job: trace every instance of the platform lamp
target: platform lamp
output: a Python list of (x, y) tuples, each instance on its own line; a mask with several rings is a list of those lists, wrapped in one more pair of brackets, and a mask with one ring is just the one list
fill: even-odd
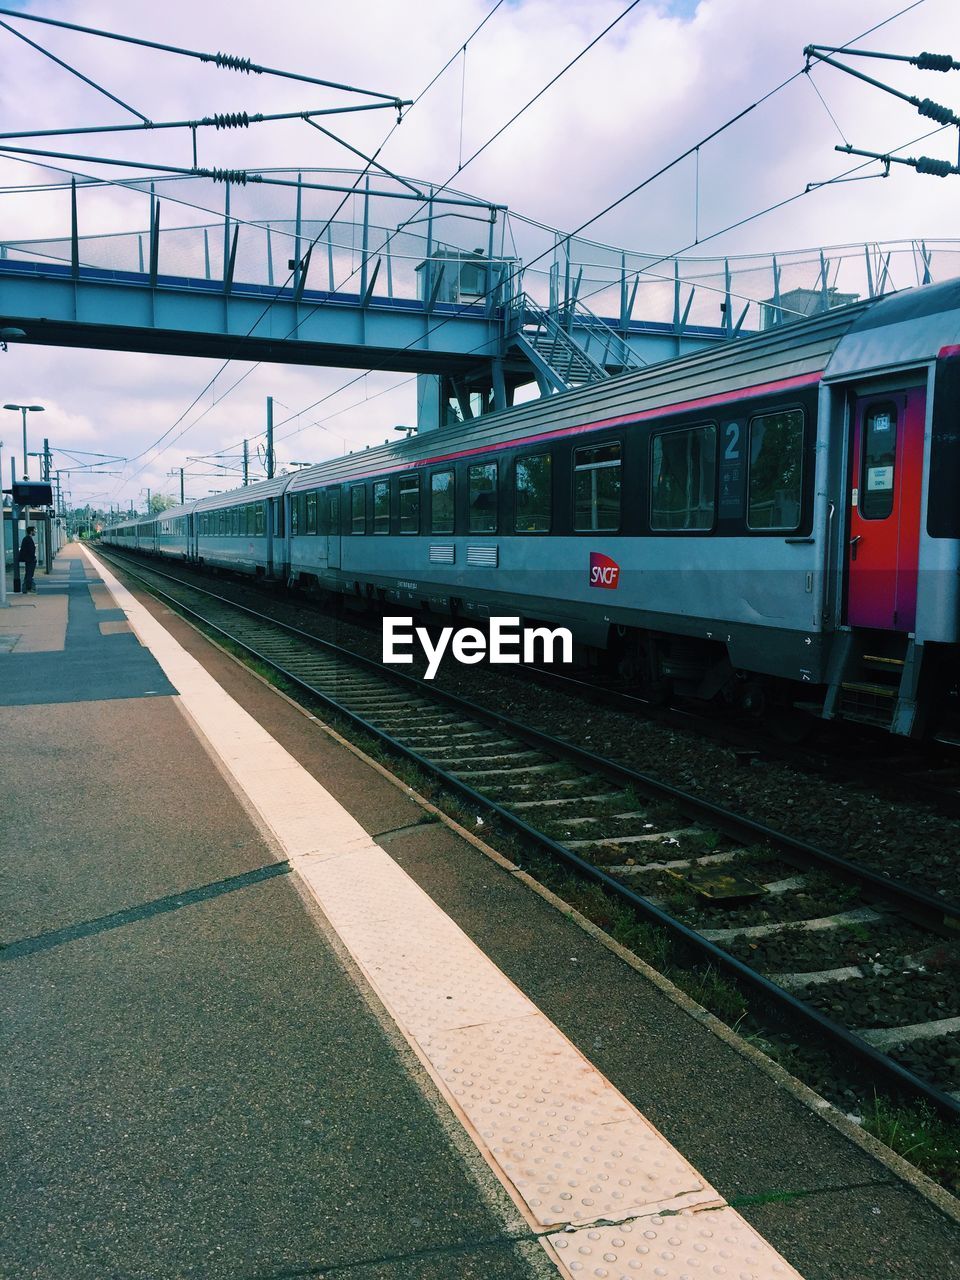
[(7, 352), (7, 341), (15, 341), (26, 337), (26, 332), (20, 328), (14, 327), (2, 327), (0, 330), (0, 351)]
[(8, 403), (4, 405), (4, 409), (21, 412), (22, 418), (23, 464), (23, 481), (29, 480), (28, 467), (27, 444), (27, 432), (26, 421), (28, 412), (44, 412), (44, 406), (38, 405), (24, 405)]

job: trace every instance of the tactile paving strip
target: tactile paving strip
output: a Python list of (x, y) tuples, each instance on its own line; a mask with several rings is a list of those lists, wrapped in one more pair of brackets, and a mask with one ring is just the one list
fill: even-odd
[(721, 1198), (660, 1134), (610, 1084), (533, 1005), (527, 1017), (437, 1033), (423, 1043), (424, 1052), (541, 1226), (624, 1218), (647, 1209), (723, 1203)]
[(616, 1225), (589, 1228), (547, 1237), (565, 1271), (577, 1280), (596, 1277), (606, 1280), (725, 1280), (790, 1280), (798, 1275), (735, 1210), (728, 1206), (715, 1210), (682, 1213), (673, 1216), (655, 1215)]
[(367, 846), (346, 857), (331, 859), (320, 871), (304, 872), (330, 921), (404, 1030), (422, 1044), (435, 1031), (523, 1017), (536, 1010), (529, 1000), (501, 974), (468, 937), (423, 892), (383, 850), (367, 839)]
[(149, 645), (189, 711), (285, 849), (343, 941), (487, 1158), (535, 1228), (567, 1227), (540, 1237), (563, 1275), (580, 1280), (587, 1276), (668, 1280), (801, 1280), (798, 1274), (717, 1194), (651, 1124), (618, 1092), (307, 772), (247, 715), (108, 572), (102, 572), (141, 638)]

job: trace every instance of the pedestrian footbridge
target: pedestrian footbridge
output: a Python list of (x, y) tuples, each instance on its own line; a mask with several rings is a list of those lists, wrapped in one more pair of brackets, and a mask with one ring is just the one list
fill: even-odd
[[(960, 274), (960, 241), (907, 241), (738, 258), (658, 258), (570, 236), (468, 195), (408, 180), (376, 179), (345, 171), (274, 172), (269, 187), (200, 178), (123, 182), (72, 179), (2, 192), (5, 227), (14, 228), (43, 208), (42, 225), (64, 227), (62, 236), (8, 236), (0, 242), (0, 326), (20, 329), (29, 343), (298, 364), (414, 372), (429, 377), (432, 394), (419, 396), (424, 426), (505, 406), (518, 386), (536, 380), (545, 395), (859, 298)], [(108, 222), (128, 229), (90, 232)]]

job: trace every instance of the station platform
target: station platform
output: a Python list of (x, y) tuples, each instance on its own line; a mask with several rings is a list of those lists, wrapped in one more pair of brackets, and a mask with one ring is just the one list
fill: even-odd
[(557, 906), (402, 785), (156, 602), (124, 587), (88, 549), (68, 544), (32, 595), (0, 612), (0, 759), (3, 763), (2, 884), (3, 1069), (0, 1275), (45, 1280), (200, 1280), (501, 1280), (540, 1277), (778, 1280), (857, 1280), (960, 1275), (960, 1206), (845, 1127), (783, 1073)]

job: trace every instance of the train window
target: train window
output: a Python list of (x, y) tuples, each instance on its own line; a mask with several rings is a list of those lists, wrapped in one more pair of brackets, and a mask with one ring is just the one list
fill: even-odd
[(487, 463), (469, 466), (469, 532), (474, 533), (495, 533), (497, 529), (497, 507), (498, 463)]
[(751, 419), (749, 426), (749, 490), (747, 524), (750, 529), (795, 530), (800, 525), (803, 430), (803, 411), (796, 409), (783, 412), (762, 415)]
[(861, 454), (862, 458), (859, 503), (859, 514), (864, 519), (885, 519), (892, 513), (894, 501), (894, 482), (896, 459), (897, 425), (896, 410), (892, 403), (871, 407), (865, 417), (862, 432)]
[(224, 536), (225, 522), (225, 512), (220, 510), (217, 514), (217, 536)]
[(306, 511), (305, 530), (308, 535), (313, 535), (317, 533), (317, 493), (311, 492), (306, 495)]
[(431, 531), (436, 534), (454, 532), (455, 495), (455, 480), (453, 470), (435, 472), (431, 477)]
[(256, 536), (263, 536), (265, 532), (265, 508), (263, 502), (258, 502), (255, 506), (255, 532)]
[(300, 530), (299, 509), (299, 501), (297, 495), (292, 495), (290, 502), (290, 530), (291, 536), (297, 536)]
[(401, 534), (418, 534), (420, 525), (420, 489), (419, 476), (415, 473), (400, 477), (398, 482), (399, 494), (399, 530)]
[(617, 530), (620, 524), (621, 488), (621, 446), (618, 441), (598, 446), (574, 450), (574, 530), (579, 531)]
[(515, 511), (515, 531), (520, 532), (548, 532), (551, 524), (551, 454), (545, 453), (517, 459), (515, 470), (516, 504)]
[(365, 534), (365, 485), (359, 485), (351, 488), (350, 492), (351, 498), (351, 534)]
[(325, 492), (328, 503), (328, 513), (329, 517), (328, 526), (328, 532), (338, 537), (341, 531), (340, 526), (340, 492), (339, 488), (333, 488)]
[(655, 434), (652, 441), (651, 471), (650, 523), (653, 530), (707, 530), (713, 527), (715, 506), (716, 470), (716, 425)]
[(373, 534), (389, 534), (390, 507), (390, 487), (388, 481), (380, 481), (373, 484)]

